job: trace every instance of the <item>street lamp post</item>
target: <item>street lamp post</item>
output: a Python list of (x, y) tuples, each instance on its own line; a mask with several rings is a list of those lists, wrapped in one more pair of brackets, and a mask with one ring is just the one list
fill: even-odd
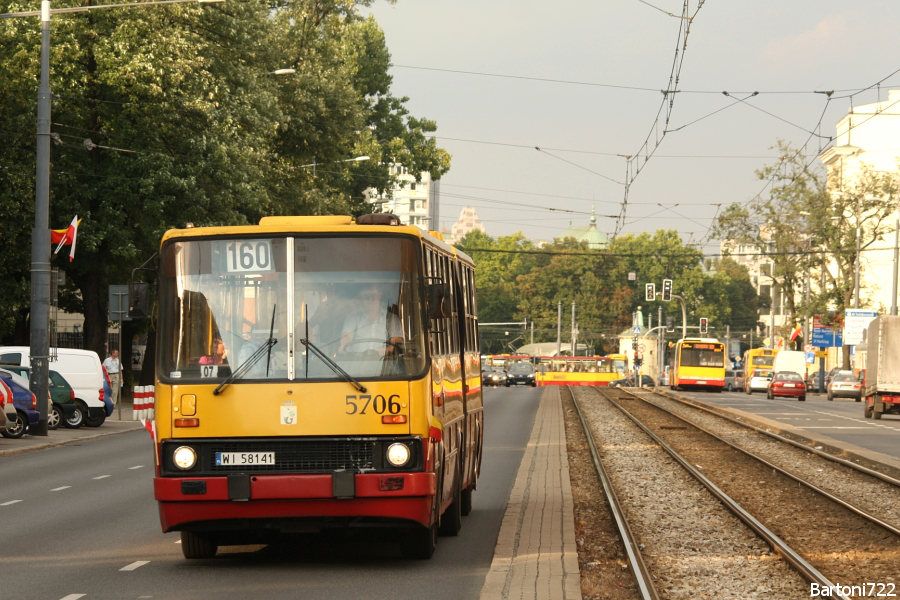
[(44, 436), (48, 434), (47, 421), (49, 413), (49, 324), (50, 302), (50, 237), (49, 222), (51, 107), (52, 92), (49, 84), (50, 20), (52, 14), (83, 12), (100, 9), (179, 3), (218, 3), (226, 0), (159, 0), (111, 5), (83, 6), (59, 9), (52, 9), (50, 0), (42, 0), (40, 11), (31, 11), (0, 14), (0, 19), (41, 16), (41, 69), (37, 103), (36, 176), (35, 191), (35, 224), (32, 237), (31, 270), (30, 345), (31, 369), (29, 385), (37, 400), (37, 408), (40, 416), (38, 423), (29, 427), (29, 434)]

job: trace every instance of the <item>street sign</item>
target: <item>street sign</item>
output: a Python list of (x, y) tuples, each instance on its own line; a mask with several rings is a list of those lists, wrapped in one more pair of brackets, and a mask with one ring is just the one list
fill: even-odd
[(108, 306), (110, 320), (115, 321), (128, 321), (133, 320), (128, 316), (129, 300), (129, 285), (110, 285), (109, 288)]
[(633, 328), (633, 334), (635, 335), (639, 335), (641, 332), (641, 328), (636, 326), (636, 327)]
[(863, 333), (869, 323), (879, 314), (875, 311), (871, 311), (852, 309), (845, 310), (844, 335), (844, 343), (848, 345), (856, 345), (862, 343), (863, 339)]
[(806, 353), (805, 351), (805, 360), (806, 364), (814, 364), (815, 362), (815, 354), (816, 353), (807, 351)]
[(835, 330), (831, 328), (824, 327), (822, 328), (813, 328), (812, 333), (811, 344), (816, 347), (839, 347), (843, 345), (841, 329)]
[(643, 353), (645, 350), (645, 348), (643, 344), (640, 344), (638, 347), (638, 351), (641, 353)]
[(804, 349), (805, 352), (807, 353), (814, 352), (814, 349), (812, 344), (805, 344)]

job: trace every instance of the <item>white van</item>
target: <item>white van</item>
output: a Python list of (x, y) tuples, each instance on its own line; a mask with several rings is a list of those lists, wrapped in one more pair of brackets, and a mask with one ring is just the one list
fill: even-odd
[[(106, 415), (103, 399), (103, 374), (101, 362), (96, 352), (81, 349), (57, 348), (57, 360), (50, 361), (50, 369), (56, 371), (62, 375), (74, 390), (76, 403), (80, 406), (84, 415), (84, 425), (91, 427), (99, 426), (105, 421)], [(30, 367), (30, 346), (5, 346), (0, 348), (0, 365), (6, 364)]]
[(775, 373), (787, 371), (796, 373), (805, 378), (807, 369), (806, 356), (804, 352), (798, 351), (783, 351), (778, 352), (774, 359), (773, 369)]

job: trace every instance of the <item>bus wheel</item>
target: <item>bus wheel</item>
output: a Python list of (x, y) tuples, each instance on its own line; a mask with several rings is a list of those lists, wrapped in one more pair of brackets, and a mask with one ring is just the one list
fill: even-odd
[(472, 498), (474, 490), (473, 486), (462, 491), (461, 496), (461, 512), (462, 516), (468, 516), (471, 512), (473, 503)]
[(208, 538), (197, 533), (188, 531), (181, 531), (181, 537), (182, 543), (181, 545), (183, 554), (186, 559), (204, 559), (213, 558), (216, 554), (219, 545), (215, 543)]
[(403, 532), (403, 536), (401, 540), (400, 549), (403, 557), (411, 559), (422, 559), (426, 560), (431, 558), (434, 552), (437, 541), (437, 523), (428, 528), (417, 526), (412, 529)]
[(462, 505), (460, 487), (462, 478), (458, 476), (454, 489), (453, 501), (441, 517), (441, 523), (438, 531), (439, 535), (452, 537), (457, 536), (461, 528)]

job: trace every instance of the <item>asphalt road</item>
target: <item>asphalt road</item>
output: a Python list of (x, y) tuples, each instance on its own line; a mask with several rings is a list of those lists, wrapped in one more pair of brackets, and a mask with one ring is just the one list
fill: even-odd
[(181, 555), (179, 534), (162, 535), (152, 491), (152, 445), (146, 432), (138, 431), (0, 458), (0, 596), (19, 599), (76, 600), (149, 598), (160, 599), (343, 598), (390, 599), (424, 597), (431, 599), (470, 599), (478, 596), (489, 568), (505, 508), (533, 424), (542, 389), (487, 389), (483, 467), (471, 514), (465, 518), (459, 537), (441, 538), (431, 561), (402, 560), (396, 544), (371, 536), (343, 540), (316, 536), (286, 538), (278, 545), (222, 548), (215, 560), (187, 561)]
[(900, 416), (886, 415), (880, 420), (864, 419), (862, 403), (857, 403), (854, 399), (838, 398), (828, 402), (825, 394), (808, 394), (805, 403), (791, 398), (779, 398), (768, 400), (765, 393), (756, 393), (749, 395), (739, 392), (724, 392), (719, 394), (696, 392), (680, 392), (690, 397), (723, 406), (738, 409), (776, 421), (806, 430), (812, 439), (824, 436), (900, 459)]

